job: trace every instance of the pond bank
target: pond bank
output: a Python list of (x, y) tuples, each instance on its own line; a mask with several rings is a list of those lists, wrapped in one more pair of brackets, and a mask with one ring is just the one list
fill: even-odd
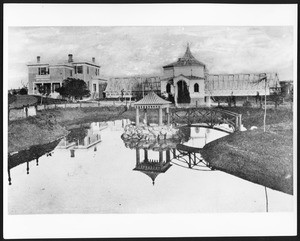
[(101, 121), (107, 121), (117, 119), (125, 111), (125, 107), (101, 107), (97, 108), (81, 108), (59, 109), (38, 111), (36, 116), (9, 122), (8, 129), (8, 153), (16, 152), (27, 149), (34, 145), (45, 144), (49, 143), (61, 138), (69, 133), (68, 130), (68, 126), (75, 124), (86, 122)]
[(242, 132), (238, 132), (206, 144), (201, 152), (204, 159), (210, 163), (213, 168), (220, 170), (258, 184), (289, 194), (293, 194), (293, 129), (291, 121), (285, 123), (270, 125), (267, 128), (267, 132), (265, 132), (260, 128), (253, 130)]
[[(233, 134), (210, 143), (204, 147), (203, 156), (216, 168), (235, 175), (253, 182), (258, 183), (277, 190), (292, 194), (293, 167), (293, 161), (292, 118), (293, 114), (290, 110), (284, 111), (267, 110), (267, 123), (272, 124), (269, 128), (267, 133), (263, 133), (262, 129), (263, 115), (263, 110), (255, 108), (245, 108), (237, 107), (235, 108), (227, 108), (242, 115), (242, 122), (247, 129), (254, 125), (260, 128), (255, 130), (238, 133)], [(8, 153), (24, 150), (32, 146), (36, 145), (49, 143), (60, 138), (68, 133), (67, 129), (72, 125), (90, 122), (110, 121), (120, 119), (126, 119), (135, 120), (135, 109), (126, 110), (124, 107), (91, 107), (89, 108), (80, 108), (58, 109), (38, 111), (37, 116), (10, 122), (8, 128)], [(149, 123), (157, 123), (158, 110), (152, 110), (148, 117)], [(278, 124), (283, 122), (288, 124)]]

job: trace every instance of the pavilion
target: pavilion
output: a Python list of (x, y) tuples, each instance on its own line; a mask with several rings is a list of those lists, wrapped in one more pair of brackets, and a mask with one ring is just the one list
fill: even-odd
[(139, 124), (139, 109), (144, 109), (145, 113), (145, 119), (146, 123), (148, 122), (147, 119), (147, 109), (158, 109), (159, 112), (158, 113), (159, 118), (158, 119), (158, 125), (161, 126), (163, 125), (163, 120), (162, 122), (163, 115), (163, 111), (161, 110), (166, 109), (167, 121), (168, 126), (170, 124), (169, 107), (171, 103), (170, 101), (167, 101), (163, 99), (156, 94), (152, 91), (150, 93), (140, 100), (134, 104), (134, 106), (136, 109), (136, 126), (140, 125)]

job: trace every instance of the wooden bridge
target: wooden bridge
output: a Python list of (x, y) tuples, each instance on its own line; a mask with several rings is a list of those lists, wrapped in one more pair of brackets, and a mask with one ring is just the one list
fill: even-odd
[(222, 109), (218, 108), (200, 108), (195, 107), (191, 108), (170, 108), (170, 123), (177, 125), (181, 125), (194, 126), (200, 123), (204, 123), (207, 126), (213, 128), (217, 125), (223, 124), (227, 124), (232, 127), (234, 132), (241, 130), (242, 122), (242, 115), (237, 113)]

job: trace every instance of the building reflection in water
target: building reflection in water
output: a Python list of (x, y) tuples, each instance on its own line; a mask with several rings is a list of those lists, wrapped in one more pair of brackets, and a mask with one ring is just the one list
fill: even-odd
[(133, 123), (128, 119), (122, 119), (120, 120), (108, 121), (106, 122), (107, 126), (110, 129), (108, 130), (115, 131), (123, 131), (126, 125)]
[[(155, 180), (159, 174), (164, 173), (172, 166), (170, 156), (170, 150), (152, 151), (152, 150), (136, 148), (136, 166), (133, 170), (135, 171), (139, 171), (145, 174), (151, 178), (153, 186), (155, 184)], [(151, 152), (152, 156), (156, 156), (156, 158), (148, 158), (149, 151)], [(141, 153), (143, 157), (141, 159)]]
[(86, 126), (81, 126), (70, 130), (70, 131), (69, 135), (68, 135), (61, 140), (57, 147), (59, 149), (66, 149), (70, 150), (70, 157), (75, 157), (75, 149), (89, 149), (94, 146), (93, 150), (97, 152), (97, 149), (96, 144), (97, 144), (102, 141), (101, 138), (101, 131), (107, 128), (108, 127), (107, 123), (103, 122), (94, 122)]
[(195, 127), (191, 127), (190, 130), (190, 137), (188, 141), (188, 142), (185, 143), (185, 145), (195, 147), (201, 148), (205, 145), (207, 144), (209, 135), (211, 133), (211, 129), (207, 128)]

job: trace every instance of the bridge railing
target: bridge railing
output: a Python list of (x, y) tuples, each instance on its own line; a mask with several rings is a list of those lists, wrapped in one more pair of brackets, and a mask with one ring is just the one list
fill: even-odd
[(200, 123), (204, 123), (211, 127), (213, 127), (218, 124), (227, 124), (231, 127), (233, 127), (234, 131), (240, 131), (242, 124), (242, 115), (234, 112), (217, 108), (196, 108), (175, 108), (171, 109), (170, 117), (171, 123), (176, 124), (182, 124), (190, 126), (194, 124)]

